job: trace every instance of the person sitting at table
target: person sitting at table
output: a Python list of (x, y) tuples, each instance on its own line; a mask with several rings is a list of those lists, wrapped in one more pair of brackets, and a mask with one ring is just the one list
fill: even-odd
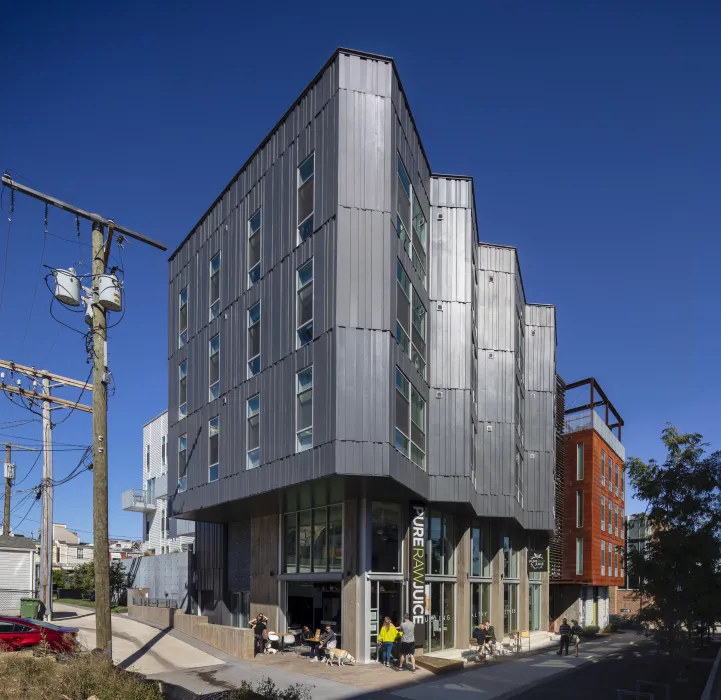
[(485, 652), (487, 632), (486, 629), (485, 624), (481, 622), (473, 631), (472, 636), (478, 645), (478, 654), (477, 659), (480, 661), (485, 659)]
[(328, 647), (331, 642), (337, 642), (337, 635), (333, 632), (330, 624), (326, 624), (325, 631), (321, 634), (320, 641), (318, 648), (318, 659), (321, 660), (325, 657), (325, 651)]
[(259, 613), (256, 619), (250, 622), (250, 627), (254, 630), (255, 648), (255, 654), (262, 653), (265, 651), (265, 645), (268, 633), (267, 624), (268, 619), (261, 613)]

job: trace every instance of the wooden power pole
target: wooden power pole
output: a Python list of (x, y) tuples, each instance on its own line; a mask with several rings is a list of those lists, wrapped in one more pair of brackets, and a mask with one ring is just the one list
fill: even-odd
[[(108, 524), (108, 467), (107, 386), (109, 382), (108, 353), (106, 327), (106, 310), (99, 302), (99, 277), (105, 274), (114, 233), (142, 242), (164, 251), (168, 247), (134, 231), (118, 225), (111, 220), (79, 208), (15, 182), (8, 174), (2, 177), (2, 184), (14, 190), (92, 222), (92, 292), (93, 326), (92, 330), (93, 374), (93, 490), (96, 629), (96, 647), (103, 649), (108, 656), (112, 659), (112, 645), (110, 603)], [(108, 233), (106, 239), (104, 233), (107, 227)]]
[(11, 467), (11, 446), (8, 442), (6, 445), (5, 460), (5, 469), (4, 473), (5, 479), (4, 504), (3, 535), (7, 536), (10, 535), (10, 521), (11, 499), (11, 488), (12, 484)]
[[(53, 387), (71, 387), (93, 391), (93, 386), (85, 382), (65, 377), (9, 361), (0, 359), (0, 368), (22, 375), (33, 382), (33, 389), (26, 389), (19, 385), (5, 384), (4, 375), (0, 381), (0, 390), (12, 394), (19, 395), (31, 405), (42, 405), (43, 476), (41, 483), (42, 506), (41, 527), (39, 534), (41, 543), (40, 562), (40, 594), (45, 606), (45, 620), (52, 621), (52, 573), (53, 551), (53, 501), (54, 497), (52, 433), (51, 411), (53, 403), (56, 408), (75, 409), (92, 413), (92, 408), (83, 404), (51, 395), (51, 382)], [(27, 450), (38, 450), (18, 445), (6, 445), (6, 455), (10, 447)], [(38, 392), (35, 388), (38, 379), (42, 384), (42, 393)]]
[(94, 557), (96, 623), (96, 647), (107, 651), (108, 656), (112, 657), (110, 584), (109, 577), (108, 472), (107, 409), (107, 354), (106, 311), (98, 302), (97, 280), (105, 271), (105, 248), (103, 224), (93, 221), (92, 228), (93, 321), (93, 384), (96, 389), (93, 393), (93, 438), (94, 442), (93, 481)]

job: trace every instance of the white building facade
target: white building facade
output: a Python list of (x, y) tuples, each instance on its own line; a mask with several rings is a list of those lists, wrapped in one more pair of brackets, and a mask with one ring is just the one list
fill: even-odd
[(143, 513), (142, 545), (140, 551), (161, 554), (192, 549), (194, 541), (194, 533), (193, 522), (179, 521), (172, 523), (175, 529), (171, 534), (171, 523), (168, 513), (168, 441), (167, 437), (168, 415), (166, 410), (143, 426), (143, 457), (142, 489), (134, 489), (123, 493), (123, 509)]

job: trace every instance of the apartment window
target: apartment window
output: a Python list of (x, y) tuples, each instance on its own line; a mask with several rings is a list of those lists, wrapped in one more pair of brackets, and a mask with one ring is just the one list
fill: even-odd
[(577, 480), (584, 480), (584, 443), (577, 443), (576, 447), (577, 467)]
[(167, 465), (167, 435), (161, 435), (161, 465), (164, 469)]
[(607, 544), (607, 555), (606, 559), (607, 573), (608, 577), (613, 575), (612, 566), (612, 551), (613, 547), (610, 541)]
[(583, 527), (584, 516), (583, 507), (583, 490), (578, 490), (576, 496), (576, 513), (577, 517), (576, 521), (576, 525), (578, 528)]
[(209, 471), (208, 476), (209, 482), (217, 481), (219, 474), (219, 416), (215, 416), (209, 420)]
[(512, 540), (510, 536), (504, 536), (502, 540), (504, 569), (503, 574), (503, 579), (516, 579), (519, 577), (518, 564), (518, 552), (514, 549)]
[(210, 265), (209, 295), (210, 303), (210, 310), (209, 317), (211, 321), (219, 315), (220, 311), (220, 278), (221, 256), (220, 251), (211, 258)]
[(186, 286), (179, 294), (179, 348), (181, 348), (187, 343), (188, 327), (188, 290)]
[(426, 405), (424, 400), (401, 371), (396, 367), (396, 449), (408, 457), (420, 468), (425, 469), (426, 437), (425, 409)]
[(517, 447), (514, 466), (514, 475), (515, 495), (516, 499), (521, 506), (523, 506), (523, 458), (519, 449)]
[(607, 530), (610, 534), (612, 531), (612, 505), (613, 505), (609, 497), (607, 500), (608, 509), (607, 524)]
[(219, 334), (216, 334), (209, 342), (209, 401), (216, 400), (219, 396)]
[(146, 471), (148, 471), (149, 472), (151, 464), (151, 459), (150, 457), (151, 451), (150, 444), (146, 445)]
[(178, 491), (181, 492), (185, 491), (187, 487), (187, 434), (179, 435), (178, 444)]
[[(426, 255), (427, 221), (416, 195), (412, 190), (412, 186), (406, 170), (399, 154), (397, 165), (398, 169), (397, 220), (397, 234), (416, 271), (425, 285), (426, 271)], [(412, 240), (409, 233), (412, 229)]]
[(516, 307), (517, 326), (516, 331), (516, 367), (522, 375), (524, 371), (525, 330), (524, 325), (519, 308)]
[(601, 512), (600, 516), (601, 528), (602, 531), (605, 531), (605, 515), (606, 511), (605, 500), (605, 496), (601, 495)]
[(516, 430), (522, 442), (523, 441), (524, 435), (523, 404), (523, 391), (518, 376), (516, 376), (515, 395), (515, 418)]
[(622, 500), (625, 500), (625, 470), (621, 466), (620, 473), (620, 496)]
[(617, 538), (619, 535), (618, 518), (619, 520), (619, 508), (617, 504), (614, 504), (614, 533)]
[(602, 450), (601, 455), (601, 484), (605, 486), (605, 464), (606, 458), (605, 451)]
[(259, 280), (261, 272), (261, 233), (262, 215), (260, 209), (248, 220), (248, 234), (247, 253), (248, 261), (247, 265), (248, 273), (248, 279), (247, 284), (249, 288)]
[(619, 573), (618, 568), (618, 560), (619, 556), (618, 553), (618, 548), (614, 546), (613, 558), (614, 556), (614, 577), (618, 577)]
[(187, 361), (183, 361), (179, 366), (179, 406), (178, 417), (183, 418), (187, 416)]
[(260, 416), (260, 395), (257, 394), (247, 400), (247, 469), (251, 469), (259, 466), (260, 456), (259, 438)]
[(608, 457), (607, 464), (608, 473), (607, 476), (607, 484), (610, 491), (613, 491), (613, 483), (612, 479), (613, 473), (613, 461), (610, 454)]
[(297, 270), (296, 281), (297, 297), (296, 301), (297, 327), (297, 347), (301, 347), (311, 341), (313, 337), (313, 315), (314, 281), (313, 258)]
[(606, 544), (605, 540), (601, 540), (601, 561), (600, 559), (601, 567), (601, 575), (605, 575), (605, 562)]
[(298, 242), (299, 244), (306, 240), (312, 233), (314, 229), (314, 154), (312, 154), (298, 167), (297, 188), (298, 232)]
[(576, 575), (583, 575), (583, 538), (579, 537), (580, 538), (576, 538)]
[(421, 375), (425, 377), (426, 361), (426, 310), (418, 294), (412, 284), (399, 259), (397, 265), (397, 317), (396, 340), (410, 358)]
[(313, 444), (313, 368), (312, 365), (296, 373), (296, 448), (298, 452), (312, 448)]
[(254, 376), (260, 372), (260, 329), (261, 307), (260, 301), (250, 307), (247, 312), (248, 360), (247, 364), (248, 368), (248, 377)]
[(615, 468), (614, 478), (615, 488), (615, 492), (616, 496), (619, 496), (619, 465), (620, 464), (616, 463), (614, 468)]

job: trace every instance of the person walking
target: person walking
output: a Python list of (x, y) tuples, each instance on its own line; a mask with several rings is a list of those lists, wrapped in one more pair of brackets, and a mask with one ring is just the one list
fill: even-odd
[(565, 655), (568, 655), (569, 651), (569, 645), (571, 630), (571, 628), (568, 624), (567, 618), (563, 618), (562, 624), (560, 625), (559, 632), (561, 637), (560, 642), (560, 647), (557, 653), (558, 655), (562, 655), (565, 647)]
[(415, 626), (411, 621), (409, 614), (405, 614), (402, 622), (400, 626), (401, 637), (400, 646), (400, 657), (398, 669), (405, 670), (406, 660), (410, 660), (412, 668), (412, 673), (416, 673), (415, 654)]
[(378, 636), (378, 641), (380, 648), (380, 662), (384, 664), (386, 667), (390, 667), (391, 656), (392, 648), (397, 636), (397, 630), (391, 622), (390, 618), (386, 615)]
[(572, 620), (571, 627), (571, 634), (570, 638), (571, 644), (575, 644), (575, 657), (579, 657), (579, 650), (581, 637), (583, 631), (579, 624), (576, 620)]

